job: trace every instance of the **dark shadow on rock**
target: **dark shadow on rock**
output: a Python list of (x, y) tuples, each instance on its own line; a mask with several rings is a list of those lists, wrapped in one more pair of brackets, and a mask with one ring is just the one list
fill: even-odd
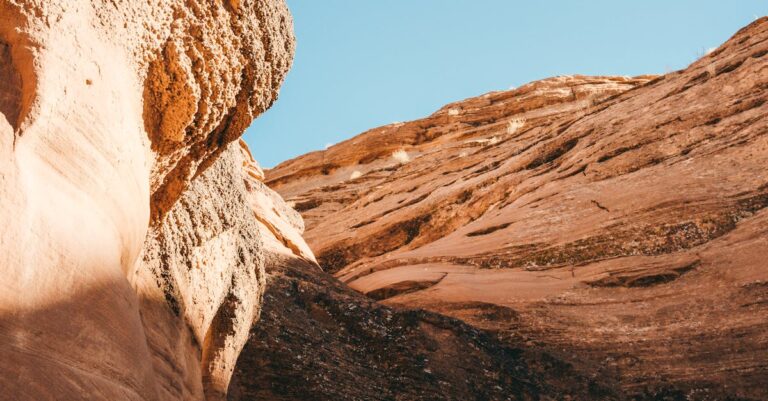
[[(176, 366), (174, 377), (168, 377), (155, 370), (157, 359), (170, 357), (156, 352), (156, 340), (148, 340), (147, 333), (155, 331), (143, 328), (140, 308), (148, 308), (171, 315), (167, 304), (163, 301), (138, 300), (125, 279), (112, 282), (106, 282), (70, 297), (34, 310), (18, 310), (0, 317), (0, 399), (27, 400), (135, 400), (180, 399), (190, 394), (183, 389), (182, 378), (185, 372), (200, 373), (189, 366)], [(195, 358), (193, 344), (187, 342), (182, 348)], [(162, 340), (177, 343), (185, 341), (184, 335)], [(171, 320), (152, 323), (158, 327), (175, 325)], [(178, 391), (170, 392), (163, 388), (178, 384)], [(186, 330), (182, 322), (177, 326)], [(188, 357), (182, 354), (179, 359)]]
[(550, 399), (622, 399), (611, 380), (603, 377), (589, 377), (558, 355), (500, 341), (491, 334), (468, 325), (458, 320), (422, 310), (401, 310), (383, 306), (345, 286), (316, 267), (297, 260), (271, 260), (271, 271), (261, 318), (252, 330), (250, 339), (239, 359), (229, 390), (229, 400), (507, 400)]

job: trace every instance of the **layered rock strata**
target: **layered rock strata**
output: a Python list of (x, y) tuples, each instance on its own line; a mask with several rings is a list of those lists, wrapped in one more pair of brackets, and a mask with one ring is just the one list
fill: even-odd
[(424, 119), (377, 128), (327, 149), (286, 162), (267, 172), (267, 183), (296, 205), (307, 223), (306, 237), (324, 268), (355, 289), (387, 305), (422, 308), (454, 317), (510, 340), (570, 353), (575, 367), (584, 362), (597, 376), (617, 378), (622, 393), (639, 397), (668, 397), (684, 399), (766, 399), (768, 348), (766, 294), (766, 213), (768, 186), (764, 171), (768, 156), (767, 94), (768, 80), (768, 19), (760, 19), (743, 29), (722, 46), (683, 70), (656, 77), (557, 77), (451, 104)]

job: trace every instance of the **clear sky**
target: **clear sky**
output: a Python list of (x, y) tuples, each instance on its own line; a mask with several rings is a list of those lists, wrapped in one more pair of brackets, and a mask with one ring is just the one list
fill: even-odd
[(265, 167), (272, 167), (280, 162), (352, 137), (368, 129), (398, 121), (406, 121), (426, 116), (447, 103), (495, 90), (503, 90), (545, 77), (569, 74), (607, 75), (634, 75), (666, 72), (686, 67), (710, 48), (718, 46), (743, 26), (768, 13), (768, 0), (547, 0), (527, 1), (505, 0), (286, 0), (294, 16), (297, 48), (294, 64), (282, 88), (280, 97), (272, 109), (257, 119), (244, 135), (258, 161)]

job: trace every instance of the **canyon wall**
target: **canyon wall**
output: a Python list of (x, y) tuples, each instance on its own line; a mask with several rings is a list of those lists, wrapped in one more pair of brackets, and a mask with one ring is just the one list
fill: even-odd
[[(279, 221), (270, 212), (257, 219), (251, 206), (253, 189), (246, 186), (247, 159), (236, 140), (253, 119), (271, 105), (292, 60), (294, 45), (291, 17), (284, 3), (278, 0), (136, 2), (4, 0), (0, 3), (0, 198), (2, 290), (0, 294), (0, 358), (0, 388), (18, 400), (79, 399), (160, 400), (223, 399), (238, 354), (259, 311), (264, 283), (264, 249), (270, 247), (260, 234), (264, 218)], [(285, 231), (295, 245), (296, 233)]]
[(424, 119), (377, 128), (342, 143), (262, 171), (239, 136), (274, 100), (295, 52), (291, 16), (282, 0), (253, 0), (144, 2), (0, 0), (0, 359), (0, 383), (4, 396), (20, 400), (116, 399), (120, 400), (487, 399), (766, 399), (768, 272), (765, 267), (768, 145), (766, 117), (768, 19), (760, 19), (686, 69), (657, 77), (557, 77), (451, 104)]
[(306, 238), (322, 267), (359, 292), (394, 308), (421, 308), (459, 319), (509, 344), (524, 344), (525, 349), (560, 350), (568, 363), (588, 376), (616, 382), (616, 392), (641, 399), (765, 399), (768, 358), (766, 268), (768, 185), (764, 171), (768, 158), (768, 90), (768, 18), (761, 18), (737, 33), (729, 41), (683, 70), (656, 77), (557, 77), (451, 104), (424, 119), (377, 128), (324, 150), (304, 155), (267, 171), (267, 183), (296, 205), (307, 223)]

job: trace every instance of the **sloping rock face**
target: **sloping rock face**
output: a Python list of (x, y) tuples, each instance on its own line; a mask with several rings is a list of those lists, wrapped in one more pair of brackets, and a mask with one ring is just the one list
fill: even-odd
[[(620, 399), (611, 378), (587, 376), (579, 367), (565, 361), (565, 355), (555, 350), (543, 351), (519, 341), (502, 341), (494, 334), (473, 327), (459, 320), (426, 311), (395, 308), (381, 305), (341, 283), (315, 265), (293, 257), (275, 254), (267, 264), (268, 277), (262, 316), (251, 332), (251, 338), (240, 355), (228, 394), (229, 400), (329, 400), (510, 400), (555, 399), (605, 400)], [(499, 308), (497, 316), (514, 320), (514, 311)]]
[(264, 280), (264, 244), (245, 177), (243, 152), (235, 141), (252, 119), (271, 105), (293, 56), (292, 21), (285, 4), (279, 0), (132, 2), (0, 0), (0, 206), (0, 268), (3, 274), (0, 295), (0, 359), (0, 387), (7, 396), (21, 400), (78, 399), (165, 400), (223, 399), (236, 358), (260, 309)]
[(768, 184), (764, 170), (768, 159), (768, 104), (768, 19), (763, 18), (743, 29), (721, 47), (681, 71), (658, 77), (559, 77), (536, 82), (512, 91), (492, 93), (446, 106), (426, 119), (374, 129), (323, 151), (301, 156), (267, 172), (267, 183), (300, 209), (307, 225), (306, 237), (322, 267), (355, 289), (387, 305), (417, 307), (455, 317), (513, 343), (522, 341), (531, 348), (566, 351), (572, 364), (600, 377), (615, 377), (623, 394), (639, 398), (694, 399), (767, 399), (768, 365), (767, 306)]

